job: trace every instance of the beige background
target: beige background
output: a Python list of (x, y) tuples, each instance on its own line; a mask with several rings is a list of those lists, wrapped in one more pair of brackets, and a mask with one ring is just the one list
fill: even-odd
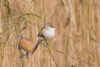
[[(100, 21), (100, 0), (0, 0), (0, 63), (1, 67), (99, 67), (100, 65)], [(50, 47), (51, 47), (64, 53), (66, 54), (62, 54), (54, 50), (51, 50), (55, 60), (55, 62), (54, 61), (51, 54), (45, 46), (41, 45), (39, 47), (35, 53), (28, 59), (25, 58), (21, 59), (19, 57), (19, 52), (16, 46), (18, 43), (17, 36), (23, 28), (24, 27), (30, 25), (28, 24), (33, 24), (33, 26), (35, 25), (39, 31), (46, 23), (51, 23), (55, 26), (56, 30), (56, 37), (51, 41), (49, 41)]]

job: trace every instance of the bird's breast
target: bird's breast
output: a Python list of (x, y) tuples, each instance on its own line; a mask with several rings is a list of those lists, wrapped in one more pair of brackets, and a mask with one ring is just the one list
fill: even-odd
[(28, 51), (32, 51), (34, 46), (31, 41), (25, 40), (26, 39), (21, 39), (19, 42), (19, 46), (20, 46), (24, 49)]

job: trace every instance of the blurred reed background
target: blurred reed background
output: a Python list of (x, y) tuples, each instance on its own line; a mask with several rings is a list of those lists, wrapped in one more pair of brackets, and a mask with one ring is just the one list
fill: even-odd
[[(0, 67), (99, 67), (100, 65), (100, 21), (100, 0), (0, 0)], [(51, 47), (57, 50), (55, 50), (51, 49), (52, 54), (49, 51), (46, 47), (41, 44), (32, 57), (28, 59), (25, 58), (21, 59), (19, 57), (19, 52), (17, 48), (18, 42), (18, 40), (17, 35), (26, 27), (31, 25), (31, 27), (34, 26), (39, 30), (47, 23), (51, 23), (55, 26), (56, 30), (56, 37), (53, 39), (55, 40), (49, 41), (50, 48)], [(64, 54), (61, 53), (56, 51), (58, 50), (64, 53)], [(52, 57), (52, 55), (53, 54), (54, 57)]]

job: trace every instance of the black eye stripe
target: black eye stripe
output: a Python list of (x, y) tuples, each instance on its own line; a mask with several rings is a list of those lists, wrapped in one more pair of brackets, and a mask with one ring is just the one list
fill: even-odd
[(52, 26), (51, 24), (50, 27), (54, 28), (53, 24)]

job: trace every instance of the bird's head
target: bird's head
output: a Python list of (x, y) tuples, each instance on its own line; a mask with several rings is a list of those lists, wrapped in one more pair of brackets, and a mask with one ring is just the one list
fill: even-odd
[(51, 24), (47, 24), (49, 25), (46, 25), (43, 29), (41, 34), (47, 39), (52, 39), (55, 35), (55, 27)]

